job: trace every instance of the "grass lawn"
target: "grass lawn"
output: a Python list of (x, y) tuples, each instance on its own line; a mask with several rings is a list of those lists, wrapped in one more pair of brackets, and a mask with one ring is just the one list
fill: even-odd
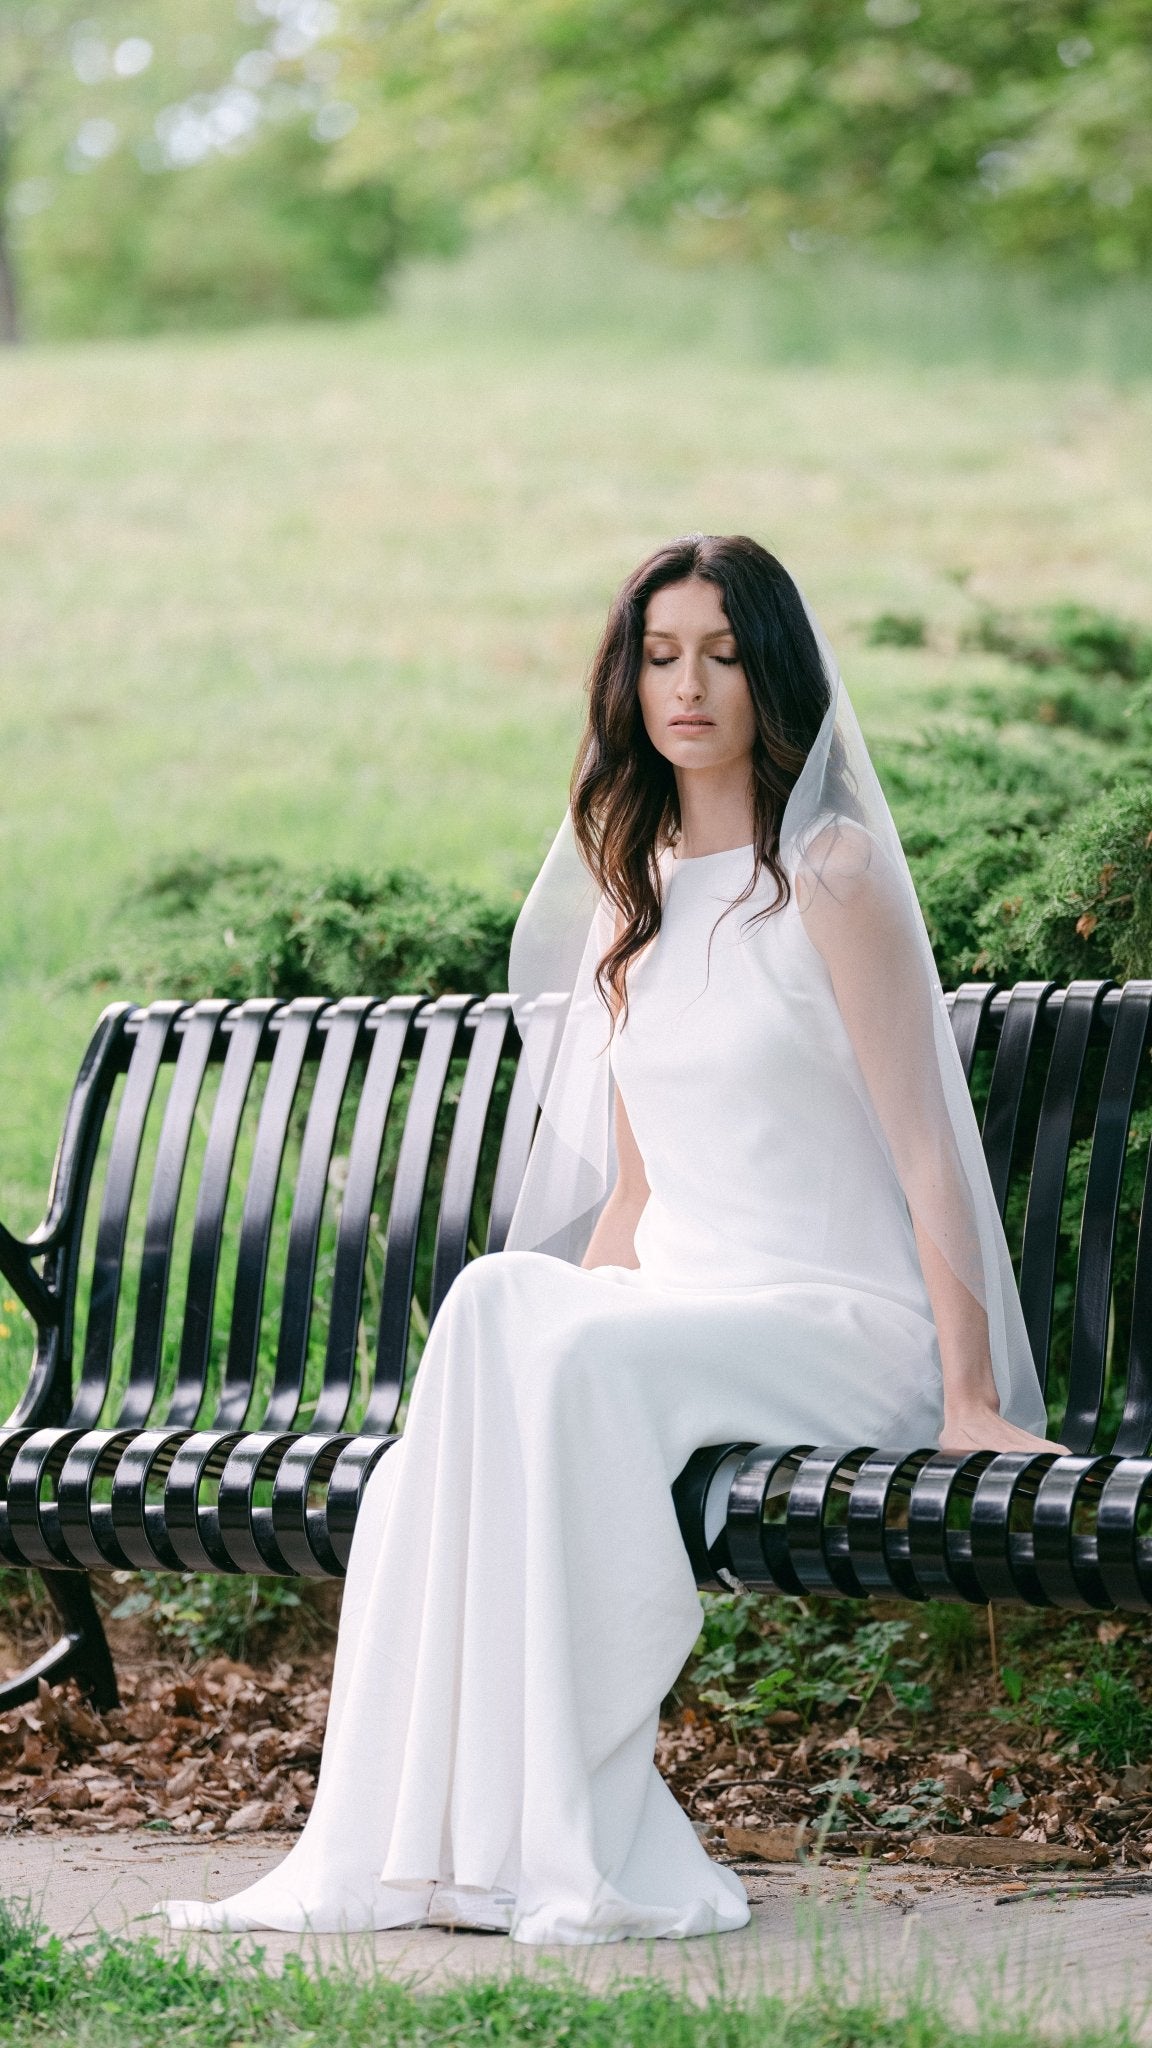
[[(1152, 613), (1143, 501), (1152, 453), (1152, 385), (1107, 383), (1099, 374), (872, 363), (772, 363), (749, 342), (685, 320), (682, 280), (667, 320), (655, 270), (615, 322), (528, 314), (556, 282), (481, 260), (415, 277), (390, 315), (359, 324), (31, 350), (0, 362), (0, 1215), (16, 1230), (37, 1220), (65, 1096), (97, 999), (61, 982), (87, 956), (125, 881), (159, 856), (198, 847), (375, 865), (400, 860), (504, 890), (527, 881), (560, 816), (579, 721), (582, 673), (614, 584), (647, 548), (685, 528), (746, 529), (768, 542), (797, 574), (837, 640), (866, 731), (913, 721), (922, 683), (996, 671), (992, 657), (956, 654), (954, 636), (975, 594), (1002, 604), (1075, 597), (1147, 619)], [(880, 609), (917, 609), (934, 623), (931, 651), (869, 650), (864, 627)]]
[(581, 1981), (581, 1950), (572, 1951), (571, 1964), (527, 1952), (518, 1968), (437, 1990), (422, 1989), (415, 1968), (407, 1978), (288, 1956), (279, 1972), (261, 1970), (259, 1940), (227, 1943), (222, 1961), (161, 1953), (154, 1939), (127, 1941), (102, 1937), (82, 1945), (45, 1937), (25, 1907), (0, 1901), (0, 2023), (7, 2048), (151, 2048), (159, 2040), (178, 2048), (232, 2048), (269, 2043), (298, 2048), (428, 2048), (445, 2041), (486, 2042), (493, 2048), (769, 2048), (1040, 2048), (1045, 2041), (1073, 2048), (1122, 2048), (1142, 2035), (1143, 2011), (1087, 2025), (1061, 2018), (1063, 1999), (1008, 1998), (993, 1966), (983, 1981), (968, 1973), (966, 1988), (981, 2019), (964, 2026), (948, 2016), (949, 1990), (926, 1980), (923, 1992), (894, 1990), (873, 1967), (874, 1986), (863, 1993), (846, 1978), (834, 1945), (814, 1932), (819, 1990), (791, 1995), (740, 1989), (738, 1968), (728, 1991), (723, 1939), (712, 1948), (717, 1990), (701, 2001), (652, 1979), (636, 1978), (595, 1991)]

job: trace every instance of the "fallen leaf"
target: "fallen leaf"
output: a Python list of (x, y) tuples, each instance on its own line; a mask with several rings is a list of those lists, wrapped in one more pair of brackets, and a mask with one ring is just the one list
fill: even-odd
[(723, 1831), (725, 1845), (733, 1855), (755, 1857), (765, 1861), (790, 1863), (802, 1860), (802, 1851), (809, 1829), (804, 1821), (788, 1826), (762, 1827), (726, 1827)]
[(1013, 1868), (1027, 1865), (1050, 1867), (1061, 1865), (1078, 1868), (1091, 1867), (1098, 1859), (1094, 1852), (1051, 1843), (1013, 1841), (987, 1835), (969, 1836), (940, 1836), (926, 1835), (914, 1839), (907, 1850), (910, 1856), (939, 1867), (956, 1868)]
[(225, 1833), (235, 1833), (256, 1831), (263, 1827), (269, 1811), (268, 1801), (263, 1800), (254, 1800), (245, 1804), (228, 1816), (225, 1822)]
[(950, 1797), (968, 1801), (982, 1792), (982, 1782), (967, 1769), (958, 1765), (943, 1769), (940, 1773), (940, 1779), (944, 1792)]

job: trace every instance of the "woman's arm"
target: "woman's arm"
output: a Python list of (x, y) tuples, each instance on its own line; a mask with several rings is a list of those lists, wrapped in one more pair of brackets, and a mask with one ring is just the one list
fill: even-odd
[(952, 1450), (1057, 1448), (1002, 1418), (991, 1359), (987, 1313), (956, 1268), (975, 1274), (981, 1261), (970, 1192), (955, 1145), (939, 1073), (932, 1019), (934, 999), (898, 882), (880, 851), (862, 831), (849, 827), (829, 851), (825, 834), (811, 848), (817, 866), (827, 850), (820, 884), (802, 874), (799, 900), (806, 931), (826, 961), (838, 1004), (906, 1196), (939, 1340), (945, 1411), (940, 1447)]
[(941, 1449), (960, 1451), (979, 1449), (1014, 1450), (1036, 1447), (1060, 1448), (1005, 1421), (1001, 1415), (988, 1343), (988, 1324), (985, 1310), (956, 1275), (930, 1235), (912, 1217), (917, 1246), (939, 1338), (944, 1381), (944, 1423), (939, 1440)]
[[(639, 1268), (634, 1246), (634, 1232), (649, 1195), (644, 1165), (617, 1085), (615, 1093), (614, 1127), (618, 1168), (617, 1179), (594, 1228), (582, 1265), (587, 1268), (611, 1264)], [(614, 1025), (619, 1009), (619, 1000), (611, 989), (609, 995)], [(617, 911), (613, 937), (619, 937), (623, 914)]]
[(635, 1268), (639, 1265), (634, 1246), (635, 1229), (650, 1194), (642, 1159), (631, 1129), (620, 1091), (616, 1088), (614, 1123), (618, 1164), (617, 1180), (595, 1225), (582, 1266), (620, 1265)]

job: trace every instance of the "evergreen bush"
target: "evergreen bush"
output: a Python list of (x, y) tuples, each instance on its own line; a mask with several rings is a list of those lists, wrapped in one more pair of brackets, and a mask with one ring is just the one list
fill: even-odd
[(1014, 896), (1041, 860), (1046, 840), (1097, 798), (1111, 768), (1107, 756), (1096, 757), (1054, 735), (1024, 730), (1001, 734), (975, 721), (959, 727), (941, 721), (927, 726), (918, 740), (875, 746), (874, 759), (908, 857), (943, 985), (951, 988), (986, 971), (978, 959), (984, 943), (979, 918), (985, 907)]
[[(928, 720), (918, 736), (875, 744), (874, 759), (906, 850), (944, 987), (975, 978), (1127, 978), (1152, 974), (1152, 639), (1138, 627), (1085, 606), (1065, 604), (1033, 616), (985, 612), (969, 638), (1010, 658), (1019, 678), (947, 693), (947, 716)], [(149, 997), (487, 992), (503, 990), (519, 896), (495, 897), (400, 866), (375, 875), (340, 866), (300, 871), (280, 861), (195, 853), (146, 874), (121, 900), (101, 959), (82, 979)]]
[(508, 948), (518, 905), (515, 899), (497, 900), (458, 884), (434, 881), (411, 867), (396, 867), (374, 876), (339, 867), (299, 872), (275, 859), (244, 860), (197, 854), (160, 867), (135, 885), (121, 901), (102, 961), (84, 977), (144, 1000), (157, 996), (276, 996), (468, 992), (485, 993), (506, 988)]
[(1152, 782), (1143, 776), (1131, 782), (1123, 781), (1074, 811), (1057, 830), (1033, 845), (1031, 858), (1011, 894), (994, 895), (977, 914), (974, 925), (981, 943), (977, 958), (981, 974), (1008, 983), (1029, 974), (1065, 980), (1111, 976), (1119, 982), (1152, 974)]
[(965, 644), (976, 649), (1004, 654), (1012, 661), (1035, 670), (1067, 669), (1084, 676), (1114, 676), (1131, 684), (1152, 677), (1152, 635), (1134, 623), (1084, 604), (1065, 602), (1032, 613), (1010, 614), (986, 608), (965, 635)]

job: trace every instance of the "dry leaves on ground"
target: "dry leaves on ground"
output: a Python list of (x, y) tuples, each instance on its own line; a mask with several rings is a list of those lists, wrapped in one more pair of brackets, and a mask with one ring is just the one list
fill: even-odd
[(1090, 1855), (1093, 1862), (1145, 1863), (1152, 1858), (1152, 1769), (1143, 1766), (1110, 1774), (1088, 1761), (1057, 1753), (1049, 1740), (1026, 1749), (1000, 1746), (981, 1756), (968, 1749), (939, 1752), (906, 1735), (869, 1736), (817, 1727), (802, 1736), (770, 1727), (744, 1733), (738, 1748), (724, 1727), (687, 1711), (662, 1726), (656, 1759), (682, 1806), (721, 1841), (726, 1830), (770, 1831), (788, 1853), (802, 1822), (810, 1839), (832, 1808), (824, 1838), (825, 1851), (905, 1856), (918, 1837), (953, 1834), (1028, 1843), (1052, 1843)]
[(280, 1663), (265, 1673), (220, 1656), (191, 1673), (127, 1673), (122, 1680), (123, 1705), (101, 1717), (69, 1686), (53, 1693), (42, 1682), (37, 1702), (0, 1717), (0, 1829), (28, 1828), (104, 1832), (141, 1826), (203, 1836), (301, 1826), (312, 1802), (330, 1694), (315, 1672)]
[[(1050, 1743), (1023, 1748), (939, 1751), (902, 1734), (862, 1736), (856, 1731), (771, 1726), (746, 1733), (737, 1749), (725, 1727), (688, 1710), (662, 1724), (656, 1760), (680, 1802), (723, 1854), (725, 1830), (770, 1830), (787, 1845), (803, 1822), (809, 1840), (832, 1805), (826, 1851), (904, 1856), (917, 1838), (951, 1835), (1061, 1845), (1100, 1861), (1143, 1865), (1152, 1860), (1152, 1768), (1108, 1772), (1056, 1752)], [(23, 1829), (97, 1832), (141, 1828), (202, 1836), (301, 1827), (312, 1803), (329, 1700), (327, 1659), (277, 1663), (263, 1670), (219, 1656), (192, 1672), (144, 1666), (123, 1675), (124, 1703), (101, 1717), (69, 1686), (54, 1692), (42, 1685), (37, 1702), (0, 1717), (0, 1831)]]

